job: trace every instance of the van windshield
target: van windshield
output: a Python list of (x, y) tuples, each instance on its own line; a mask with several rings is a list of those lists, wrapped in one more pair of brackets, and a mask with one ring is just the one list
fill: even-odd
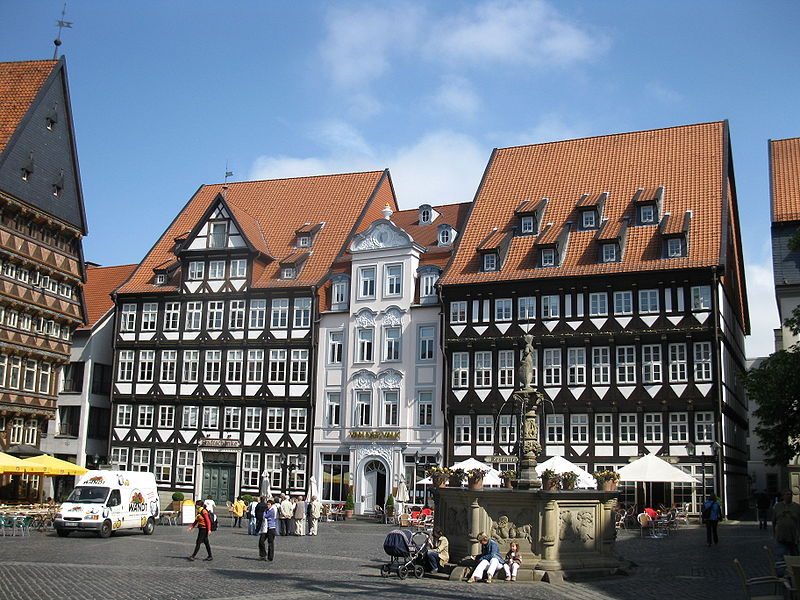
[(110, 488), (106, 487), (84, 486), (79, 486), (74, 489), (65, 502), (82, 503), (104, 503), (108, 495)]

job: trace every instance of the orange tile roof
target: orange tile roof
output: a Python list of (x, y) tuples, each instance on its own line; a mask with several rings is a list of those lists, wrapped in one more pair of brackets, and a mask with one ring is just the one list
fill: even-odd
[(795, 221), (800, 220), (800, 137), (781, 140), (770, 140), (769, 144), (770, 158), (772, 217), (773, 222)]
[(59, 61), (55, 60), (41, 60), (37, 61), (9, 62), (0, 63), (0, 154), (4, 151), (7, 145), (33, 101)]
[[(302, 287), (318, 284), (325, 275), (363, 213), (366, 220), (379, 213), (388, 201), (395, 210), (397, 206), (391, 187), (387, 171), (368, 172), (234, 183), (229, 183), (225, 195), (225, 200), (250, 241), (259, 248), (258, 236), (263, 236), (263, 249), (277, 260), (254, 263), (252, 287)], [(222, 190), (222, 184), (203, 185), (184, 207), (140, 264), (128, 282), (119, 289), (117, 293), (175, 292), (177, 279), (167, 285), (157, 286), (153, 284), (153, 268), (174, 259), (175, 238), (193, 229)], [(295, 231), (306, 223), (325, 221), (325, 225), (316, 236), (308, 259), (295, 280), (279, 280), (279, 261), (297, 251)]]
[[(441, 283), (446, 285), (537, 278), (661, 270), (719, 265), (723, 259), (721, 229), (727, 180), (728, 143), (726, 122), (709, 123), (501, 149), (494, 152), (455, 256)], [(520, 236), (513, 239), (502, 269), (495, 272), (481, 272), (477, 249), (492, 227), (507, 231), (516, 224), (515, 210), (526, 200), (549, 198), (544, 221), (554, 223), (553, 232), (560, 232), (583, 195), (589, 191), (608, 191), (603, 210), (609, 231), (619, 229), (623, 215), (634, 215), (632, 203), (639, 190), (638, 200), (653, 199), (660, 185), (665, 187), (661, 210), (678, 216), (693, 209), (687, 258), (662, 259), (661, 246), (654, 238), (661, 235), (657, 226), (628, 227), (623, 260), (617, 263), (599, 264), (591, 244), (597, 244), (596, 231), (571, 231), (567, 253), (557, 268), (537, 268), (533, 254), (537, 236)]]
[(90, 329), (114, 305), (110, 294), (128, 279), (136, 268), (136, 264), (105, 267), (95, 267), (87, 264), (86, 273), (86, 282), (83, 289), (88, 318), (86, 326), (80, 329)]

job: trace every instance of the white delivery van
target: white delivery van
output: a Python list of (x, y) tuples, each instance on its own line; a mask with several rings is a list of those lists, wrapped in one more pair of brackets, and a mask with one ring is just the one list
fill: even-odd
[(57, 534), (63, 537), (67, 536), (73, 531), (96, 531), (100, 537), (108, 537), (115, 530), (141, 528), (144, 534), (150, 535), (154, 532), (155, 520), (160, 514), (160, 504), (154, 474), (146, 472), (92, 470), (81, 476), (75, 488), (57, 513), (54, 524)]

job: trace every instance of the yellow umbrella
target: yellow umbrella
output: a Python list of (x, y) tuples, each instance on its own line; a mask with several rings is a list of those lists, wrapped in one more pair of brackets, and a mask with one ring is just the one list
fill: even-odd
[(45, 467), (37, 462), (23, 460), (8, 454), (0, 452), (0, 474), (42, 473)]
[(32, 472), (41, 473), (48, 476), (61, 475), (81, 475), (86, 473), (88, 469), (67, 461), (62, 460), (48, 455), (42, 455), (23, 459), (21, 462), (35, 465), (41, 469)]

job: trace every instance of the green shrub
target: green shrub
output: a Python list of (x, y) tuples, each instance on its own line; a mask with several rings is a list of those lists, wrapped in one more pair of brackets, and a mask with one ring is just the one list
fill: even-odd
[(179, 502), (184, 500), (185, 499), (185, 495), (181, 492), (177, 491), (172, 493), (172, 499), (173, 501), (177, 501)]
[(253, 496), (248, 494), (243, 494), (242, 496), (242, 500), (247, 504), (248, 504), (253, 501)]
[(352, 492), (349, 492), (345, 503), (345, 510), (354, 510), (355, 505), (354, 504), (354, 500)]

